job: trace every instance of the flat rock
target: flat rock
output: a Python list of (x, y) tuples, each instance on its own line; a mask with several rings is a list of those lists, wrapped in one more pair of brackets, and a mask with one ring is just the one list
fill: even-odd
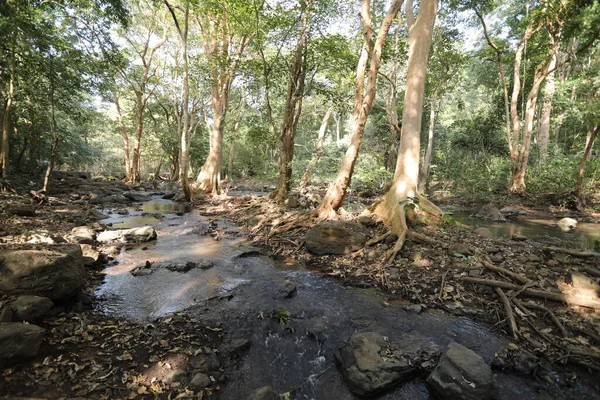
[(19, 206), (14, 206), (9, 208), (9, 210), (13, 215), (25, 217), (33, 217), (36, 215), (36, 211), (33, 207)]
[(491, 205), (485, 205), (474, 217), (494, 222), (506, 222), (507, 220), (505, 216), (495, 207)]
[(7, 362), (18, 361), (25, 358), (30, 358), (36, 356), (40, 345), (43, 339), (45, 330), (38, 326), (32, 324), (16, 323), (0, 323), (0, 362)]
[(417, 372), (416, 367), (413, 366), (409, 357), (393, 350), (381, 334), (373, 332), (355, 334), (335, 352), (335, 360), (351, 392), (363, 396), (372, 396), (403, 383), (413, 378)]
[(28, 295), (18, 297), (15, 301), (9, 302), (8, 306), (12, 308), (13, 312), (13, 316), (12, 320), (22, 322), (34, 323), (40, 321), (54, 305), (50, 299), (46, 297)]
[(483, 360), (480, 356), (471, 350), (459, 344), (453, 342), (449, 344), (447, 349), (436, 366), (427, 379), (427, 383), (437, 397), (441, 399), (472, 400), (498, 399), (498, 388), (493, 378), (492, 372), (490, 368)]
[(367, 240), (367, 231), (362, 225), (344, 221), (326, 221), (314, 227), (307, 232), (306, 237), (306, 247), (309, 252), (317, 255), (336, 254), (340, 255), (359, 250), (364, 247)]
[(35, 246), (31, 249), (4, 249), (0, 247), (0, 292), (4, 294), (32, 294), (47, 297), (53, 300), (73, 295), (84, 287), (86, 278), (81, 249), (79, 245), (55, 245), (53, 246)]
[(490, 229), (483, 227), (482, 227), (475, 229), (475, 231), (474, 232), (480, 236), (486, 238), (492, 238), (494, 237), (493, 234)]
[(265, 386), (259, 388), (255, 390), (248, 396), (247, 400), (280, 400), (279, 394), (278, 394), (273, 387), (269, 386)]
[(71, 243), (88, 244), (92, 244), (96, 238), (96, 232), (92, 228), (85, 226), (79, 226), (81, 227), (76, 227), (71, 230), (71, 234), (69, 236), (69, 240)]
[(157, 239), (157, 234), (154, 228), (149, 226), (142, 227), (129, 229), (122, 231), (122, 236), (124, 241), (128, 243), (138, 243), (151, 241)]

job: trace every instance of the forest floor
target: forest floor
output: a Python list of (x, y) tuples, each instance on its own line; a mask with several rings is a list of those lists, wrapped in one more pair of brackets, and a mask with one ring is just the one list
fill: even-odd
[[(596, 294), (590, 297), (580, 294), (571, 277), (581, 275), (593, 283), (600, 277), (600, 257), (591, 253), (543, 245), (527, 240), (521, 241), (482, 237), (469, 228), (450, 224), (439, 227), (413, 226), (413, 230), (427, 237), (427, 241), (409, 239), (396, 259), (387, 264), (383, 262), (385, 253), (393, 244), (393, 239), (341, 256), (314, 256), (304, 249), (304, 237), (309, 227), (304, 225), (273, 236), (273, 229), (311, 211), (307, 209), (281, 207), (261, 197), (247, 195), (200, 199), (193, 205), (210, 217), (224, 217), (246, 227), (250, 240), (275, 258), (289, 265), (297, 264), (337, 280), (343, 285), (375, 288), (385, 295), (387, 304), (400, 306), (411, 312), (419, 313), (434, 307), (490, 325), (495, 331), (513, 338), (510, 346), (494, 360), (495, 368), (513, 370), (548, 381), (559, 371), (564, 385), (574, 384), (580, 378), (600, 391), (600, 384), (589, 377), (600, 372), (600, 304)], [(218, 390), (230, 365), (222, 357), (227, 353), (233, 361), (244, 349), (225, 342), (223, 330), (184, 314), (178, 314), (144, 325), (109, 317), (94, 308), (93, 292), (103, 278), (99, 268), (89, 268), (89, 284), (84, 295), (56, 307), (53, 314), (40, 325), (48, 331), (39, 353), (33, 360), (7, 367), (1, 372), (0, 394), (44, 398), (76, 397), (113, 398), (163, 398), (201, 397)], [(0, 193), (0, 243), (15, 244), (38, 238), (64, 236), (75, 226), (97, 224), (90, 211), (95, 208), (72, 187), (41, 204), (25, 188), (17, 188), (17, 192)], [(213, 366), (194, 370), (204, 371), (213, 383), (210, 388), (196, 392), (177, 383), (177, 359), (182, 353), (190, 361)], [(98, 186), (114, 192), (132, 189), (118, 182), (97, 182)], [(565, 209), (552, 210), (546, 206), (538, 208), (540, 216), (567, 216)], [(14, 216), (10, 211), (20, 207), (35, 209), (35, 217)], [(372, 239), (386, 232), (382, 224), (367, 225)], [(358, 221), (358, 214), (347, 213), (345, 219)], [(597, 213), (581, 216), (599, 222)], [(13, 297), (1, 296), (0, 306)], [(244, 188), (248, 193), (262, 188)], [(142, 190), (153, 191), (153, 187), (146, 185)]]

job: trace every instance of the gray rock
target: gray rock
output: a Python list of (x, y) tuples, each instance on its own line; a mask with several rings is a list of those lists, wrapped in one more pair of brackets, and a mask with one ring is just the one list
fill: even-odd
[(174, 370), (170, 373), (164, 378), (162, 380), (164, 384), (171, 384), (177, 382), (181, 382), (185, 381), (186, 377), (186, 372), (182, 370), (176, 369), (178, 370)]
[(366, 227), (372, 227), (376, 225), (376, 222), (370, 217), (365, 215), (358, 217), (358, 222)]
[(279, 400), (279, 394), (275, 390), (275, 389), (270, 386), (265, 386), (255, 390), (248, 396), (247, 400)]
[(523, 235), (516, 233), (511, 236), (511, 240), (520, 242), (523, 241), (527, 241), (527, 237)]
[(290, 298), (296, 295), (297, 293), (297, 287), (295, 283), (293, 281), (286, 279), (278, 290), (279, 296), (282, 298)]
[(178, 272), (183, 272), (181, 273), (187, 272), (192, 269), (197, 267), (198, 263), (187, 261), (189, 262), (181, 263), (175, 263), (166, 265), (165, 268), (171, 271)]
[(393, 352), (383, 336), (374, 332), (355, 334), (341, 347), (335, 353), (336, 362), (350, 390), (361, 396), (371, 396), (391, 388), (412, 379), (417, 372), (416, 368), (411, 364), (411, 360), (406, 356), (398, 352)]
[(125, 192), (124, 191), (123, 196), (131, 201), (136, 202), (142, 202), (149, 201), (151, 197), (147, 194), (138, 193), (134, 192)]
[(88, 213), (89, 218), (98, 219), (96, 220), (101, 220), (110, 218), (109, 216), (104, 214), (101, 212), (94, 209), (90, 209)]
[(146, 226), (144, 227), (134, 228), (122, 231), (123, 240), (128, 243), (138, 243), (151, 241), (157, 239), (157, 234), (154, 228), (150, 226)]
[(85, 226), (79, 226), (81, 227), (76, 227), (72, 229), (68, 240), (72, 243), (87, 244), (92, 244), (96, 237), (96, 232), (92, 228)]
[(46, 297), (26, 295), (25, 296), (21, 296), (15, 300), (9, 303), (9, 307), (11, 307), (13, 311), (13, 320), (15, 321), (33, 323), (40, 321), (54, 305), (52, 301)]
[(7, 362), (17, 361), (26, 358), (30, 358), (36, 356), (40, 345), (43, 339), (45, 330), (38, 326), (30, 324), (16, 323), (2, 323), (0, 326), (0, 362)]
[(209, 376), (203, 373), (196, 373), (192, 379), (189, 384), (189, 389), (193, 390), (194, 392), (198, 392), (210, 386), (211, 382)]
[(12, 307), (11, 307), (7, 305), (8, 306), (6, 306), (0, 310), (0, 322), (11, 322), (13, 319), (13, 315), (14, 313)]
[(491, 205), (485, 205), (474, 217), (494, 222), (506, 222), (507, 220), (505, 216), (495, 207)]
[(504, 256), (500, 253), (495, 253), (491, 255), (490, 256), (490, 260), (495, 263), (498, 264), (503, 262), (504, 260)]
[(55, 245), (37, 249), (22, 250), (18, 249), (0, 249), (0, 291), (4, 294), (32, 294), (47, 297), (53, 300), (73, 295), (84, 287), (86, 278), (81, 249), (79, 245)]
[(515, 217), (523, 214), (527, 214), (528, 213), (522, 211), (519, 207), (514, 207), (508, 206), (501, 209), (500, 210), (501, 213), (505, 216), (510, 218), (511, 217)]
[(367, 240), (367, 231), (362, 225), (344, 221), (326, 221), (314, 227), (307, 232), (306, 237), (306, 247), (308, 251), (316, 255), (337, 254), (346, 254), (363, 248)]
[(539, 361), (537, 357), (531, 353), (525, 350), (521, 349), (514, 355), (513, 361), (513, 365), (515, 369), (521, 373), (528, 375), (532, 373), (534, 369), (538, 367)]
[(462, 256), (465, 257), (472, 256), (473, 254), (468, 248), (462, 245), (458, 244), (454, 244), (449, 246), (447, 253), (452, 256), (458, 257)]
[(449, 344), (447, 349), (436, 366), (427, 379), (427, 383), (435, 394), (435, 395), (442, 399), (473, 400), (498, 399), (498, 388), (493, 378), (492, 372), (489, 366), (485, 363), (481, 357), (471, 350), (459, 344), (453, 342)]
[(36, 215), (36, 211), (34, 208), (25, 206), (14, 206), (9, 208), (9, 210), (13, 215), (25, 217), (32, 217)]

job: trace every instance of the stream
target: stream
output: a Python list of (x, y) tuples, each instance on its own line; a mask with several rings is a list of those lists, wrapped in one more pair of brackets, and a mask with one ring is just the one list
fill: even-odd
[[(420, 314), (406, 311), (398, 304), (388, 304), (375, 290), (344, 287), (337, 282), (295, 265), (288, 265), (263, 255), (247, 243), (240, 229), (223, 219), (207, 218), (172, 201), (156, 199), (143, 204), (140, 210), (130, 210), (128, 215), (111, 214), (111, 218), (105, 221), (117, 229), (152, 224), (159, 235), (155, 242), (124, 247), (118, 258), (118, 264), (106, 268), (104, 281), (95, 294), (102, 310), (108, 314), (144, 323), (174, 312), (185, 312), (200, 316), (203, 320), (224, 327), (227, 340), (250, 339), (251, 347), (240, 361), (237, 368), (226, 371), (228, 380), (215, 395), (220, 399), (244, 399), (256, 388), (271, 384), (279, 393), (290, 392), (292, 399), (355, 399), (346, 387), (334, 363), (333, 352), (355, 332), (378, 331), (403, 348), (443, 350), (449, 342), (455, 341), (473, 350), (489, 362), (508, 340), (491, 332), (489, 328), (462, 317), (457, 317), (434, 309)], [(515, 374), (495, 372), (501, 399), (538, 399), (537, 382)], [(150, 275), (135, 277), (129, 271), (146, 262), (210, 261), (215, 265), (208, 269), (195, 268), (186, 273), (174, 272), (161, 267)], [(378, 398), (385, 399), (430, 399), (425, 382), (419, 378)], [(595, 398), (591, 388), (578, 384), (566, 393), (559, 393), (556, 398)], [(290, 319), (282, 325), (272, 317), (274, 309), (287, 310)], [(297, 295), (285, 299), (285, 285), (290, 281), (296, 285)], [(206, 234), (210, 226), (216, 235)]]

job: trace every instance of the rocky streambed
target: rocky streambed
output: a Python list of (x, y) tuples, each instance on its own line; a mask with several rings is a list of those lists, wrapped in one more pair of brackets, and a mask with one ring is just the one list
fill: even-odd
[[(12, 344), (19, 340), (25, 352), (6, 356), (0, 392), (15, 396), (109, 398), (199, 398), (206, 396), (222, 399), (348, 399), (370, 395), (385, 399), (471, 398), (532, 399), (548, 396), (552, 398), (598, 398), (592, 384), (555, 374), (553, 379), (537, 380), (532, 376), (541, 368), (548, 372), (554, 369), (487, 326), (462, 316), (396, 299), (374, 288), (363, 289), (342, 284), (338, 278), (325, 276), (304, 259), (276, 256), (267, 248), (252, 246), (247, 239), (248, 231), (226, 220), (227, 208), (218, 204), (194, 210), (146, 192), (129, 193), (133, 201), (144, 201), (133, 208), (130, 203), (99, 202), (98, 209), (78, 210), (78, 214), (109, 218), (72, 229), (69, 225), (53, 238), (79, 243), (74, 245), (8, 244), (3, 246), (0, 268), (3, 272), (18, 265), (43, 265), (16, 261), (15, 252), (43, 252), (50, 265), (73, 265), (75, 287), (57, 296), (46, 291), (31, 291), (31, 285), (9, 293), (2, 307), (2, 315), (12, 312), (11, 323), (1, 324), (0, 342)], [(39, 301), (31, 318), (23, 313), (24, 305), (33, 300)], [(59, 279), (44, 287), (65, 290), (65, 280)], [(31, 334), (11, 334), (15, 328), (32, 330)], [(18, 296), (32, 294), (50, 301)], [(34, 344), (17, 338), (36, 338)], [(43, 268), (45, 277), (55, 276)], [(512, 368), (504, 364), (510, 358)]]

